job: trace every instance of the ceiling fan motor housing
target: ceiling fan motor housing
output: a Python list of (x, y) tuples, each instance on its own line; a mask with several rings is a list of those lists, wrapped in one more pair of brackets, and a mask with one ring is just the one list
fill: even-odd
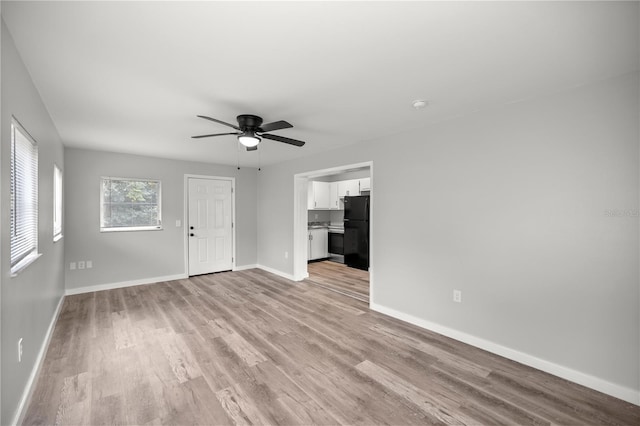
[(255, 131), (262, 125), (263, 119), (258, 116), (246, 114), (237, 116), (237, 119), (239, 126), (242, 131), (250, 130)]

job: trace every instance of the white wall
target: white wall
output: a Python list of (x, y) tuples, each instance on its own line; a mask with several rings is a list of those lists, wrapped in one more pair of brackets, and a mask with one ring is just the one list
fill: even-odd
[[(2, 20), (1, 79), (1, 98), (0, 199), (1, 203), (0, 248), (0, 266), (2, 283), (1, 294), (1, 363), (2, 412), (0, 423), (6, 425), (13, 420), (32, 373), (37, 365), (38, 356), (64, 290), (63, 260), (65, 239), (53, 243), (53, 171), (54, 163), (60, 166), (64, 174), (63, 146), (50, 117), (15, 47), (11, 36)], [(39, 222), (38, 247), (42, 256), (15, 277), (10, 278), (10, 234), (9, 230), (10, 216), (10, 130), (13, 114), (38, 143), (39, 157)], [(17, 359), (17, 343), (19, 338), (23, 338), (23, 358), (20, 364)]]
[[(236, 266), (256, 265), (256, 212), (257, 208), (256, 183), (257, 170), (253, 168), (240, 168), (203, 163), (180, 161), (124, 154), (66, 148), (65, 153), (66, 172), (65, 177), (65, 190), (66, 288), (71, 291), (95, 286), (147, 280), (186, 274), (184, 262), (184, 174), (232, 177), (236, 178)], [(161, 180), (163, 231), (116, 232), (99, 233), (100, 205), (99, 194), (101, 176), (148, 178)], [(93, 269), (68, 271), (69, 262), (92, 260)], [(182, 220), (182, 227), (175, 227), (176, 219)]]
[[(284, 259), (284, 251), (293, 251), (293, 174), (373, 160), (373, 261), (375, 306), (418, 321), (437, 325), (535, 359), (566, 372), (575, 371), (582, 382), (640, 403), (640, 347), (639, 230), (639, 77), (636, 73), (534, 100), (504, 106), (406, 133), (264, 168), (258, 184), (258, 263), (292, 275), (292, 258)], [(632, 210), (632, 216), (610, 217), (608, 210)], [(452, 303), (452, 289), (463, 291), (462, 304)]]

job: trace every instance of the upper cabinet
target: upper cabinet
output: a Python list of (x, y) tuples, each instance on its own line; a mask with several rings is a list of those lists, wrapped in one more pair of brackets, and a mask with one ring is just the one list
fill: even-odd
[(330, 196), (330, 186), (329, 182), (323, 182), (313, 181), (309, 182), (308, 193), (308, 209), (331, 209)]
[(370, 178), (364, 178), (333, 182), (328, 182), (310, 181), (308, 188), (308, 210), (343, 210), (343, 201), (340, 201), (346, 196), (359, 196), (362, 192), (371, 191)]
[(340, 198), (347, 196), (355, 196), (359, 195), (359, 179), (351, 179), (353, 180), (338, 181), (338, 193)]
[(371, 181), (370, 177), (366, 178), (359, 179), (359, 188), (360, 192), (369, 191), (371, 190)]
[(338, 182), (331, 182), (329, 183), (330, 205), (330, 209), (335, 210), (339, 210), (340, 208), (340, 199), (338, 191)]

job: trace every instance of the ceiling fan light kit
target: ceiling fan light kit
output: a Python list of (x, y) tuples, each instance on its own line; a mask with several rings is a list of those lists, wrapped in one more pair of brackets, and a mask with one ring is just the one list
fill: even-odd
[(273, 135), (265, 132), (269, 132), (294, 127), (286, 121), (278, 121), (269, 123), (262, 125), (263, 119), (259, 116), (247, 114), (237, 116), (238, 126), (217, 119), (205, 116), (199, 115), (197, 117), (218, 123), (236, 129), (237, 133), (222, 133), (194, 136), (191, 138), (201, 138), (228, 135), (236, 135), (239, 142), (249, 151), (257, 150), (258, 145), (262, 139), (267, 139), (300, 147), (304, 146), (305, 142), (277, 135)]
[(256, 136), (254, 132), (247, 131), (237, 137), (239, 142), (246, 147), (255, 147), (259, 144), (261, 140), (260, 138)]

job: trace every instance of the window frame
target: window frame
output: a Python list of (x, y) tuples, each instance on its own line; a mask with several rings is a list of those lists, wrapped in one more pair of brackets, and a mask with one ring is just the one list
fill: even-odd
[[(39, 218), (39, 154), (37, 142), (13, 115), (11, 121), (10, 171), (10, 275), (14, 277), (41, 256), (38, 250)], [(17, 135), (31, 145), (28, 160), (28, 169), (21, 172), (30, 171), (30, 175), (19, 176), (19, 163), (17, 159), (19, 140)], [(22, 225), (18, 222), (19, 206), (28, 203), (31, 210), (30, 224)], [(19, 181), (30, 181), (30, 194), (18, 194)], [(29, 232), (29, 236), (26, 238), (27, 244), (23, 242), (24, 238), (19, 239), (18, 235), (20, 230)], [(23, 189), (27, 188), (26, 184), (19, 186)], [(22, 200), (26, 197), (27, 201)]]
[(63, 238), (63, 174), (62, 170), (58, 165), (54, 163), (53, 190), (53, 241), (56, 242)]
[[(100, 196), (99, 198), (100, 206), (99, 229), (101, 233), (116, 232), (147, 231), (156, 231), (163, 230), (162, 217), (162, 189), (161, 180), (157, 179), (143, 178), (130, 178), (107, 176), (101, 176), (100, 181)], [(157, 219), (158, 225), (115, 227), (107, 227), (103, 226), (104, 210), (104, 180), (115, 181), (151, 182), (155, 182), (157, 185), (157, 202), (158, 210)]]

